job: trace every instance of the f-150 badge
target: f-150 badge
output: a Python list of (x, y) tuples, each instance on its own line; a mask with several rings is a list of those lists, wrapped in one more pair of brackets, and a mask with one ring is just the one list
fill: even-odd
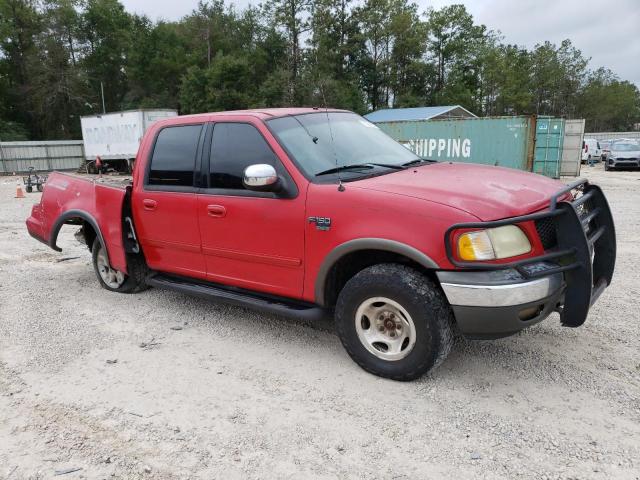
[(329, 217), (315, 217), (313, 216), (308, 218), (309, 223), (315, 223), (316, 225), (317, 230), (326, 231), (330, 229), (331, 225), (331, 218)]

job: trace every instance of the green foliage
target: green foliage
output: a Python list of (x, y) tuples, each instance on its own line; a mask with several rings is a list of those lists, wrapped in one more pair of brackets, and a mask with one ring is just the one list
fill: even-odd
[(182, 83), (181, 103), (186, 113), (208, 111), (216, 111), (246, 109), (252, 102), (252, 69), (248, 61), (242, 57), (226, 56), (220, 54), (215, 57), (209, 67), (205, 69), (193, 67), (189, 70)]
[(608, 70), (601, 68), (590, 75), (584, 88), (580, 94), (577, 104), (577, 109), (580, 115), (586, 119), (586, 131), (623, 131), (628, 130), (630, 125), (640, 122), (640, 93), (637, 87), (629, 82), (618, 80), (613, 73)]
[(0, 118), (0, 141), (19, 141), (28, 139), (28, 134), (26, 129), (21, 125), (15, 122), (7, 121)]
[(422, 14), (411, 0), (265, 0), (264, 5), (238, 10), (224, 0), (201, 1), (193, 12), (178, 21), (151, 21), (146, 17), (128, 13), (118, 0), (0, 0), (0, 139), (40, 139), (79, 138), (79, 116), (103, 111), (102, 86), (106, 111), (140, 108), (175, 108), (184, 113), (260, 107), (301, 106), (335, 106), (363, 113), (378, 108), (459, 104), (480, 115), (540, 114), (586, 118), (588, 130), (627, 130), (640, 121), (640, 94), (636, 85), (621, 80), (607, 69), (588, 71), (586, 58), (567, 39), (558, 46), (545, 41), (531, 49), (505, 44), (499, 35), (476, 23), (463, 5), (451, 5)]
[(433, 88), (433, 97), (436, 104), (461, 104), (473, 108), (473, 102), (474, 93), (478, 87), (477, 82), (478, 60), (480, 51), (486, 37), (486, 27), (475, 25), (472, 17), (463, 5), (452, 5), (444, 7), (440, 10), (431, 10), (427, 24), (428, 33), (427, 40), (427, 47), (432, 61), (436, 68), (435, 84)]

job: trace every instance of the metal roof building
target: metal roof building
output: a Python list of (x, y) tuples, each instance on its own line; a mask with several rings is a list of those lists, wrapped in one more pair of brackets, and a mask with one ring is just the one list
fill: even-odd
[(378, 110), (363, 116), (373, 123), (384, 122), (409, 121), (429, 120), (434, 119), (461, 118), (472, 118), (477, 116), (460, 105), (454, 105), (452, 106), (440, 106), (409, 108), (387, 109)]

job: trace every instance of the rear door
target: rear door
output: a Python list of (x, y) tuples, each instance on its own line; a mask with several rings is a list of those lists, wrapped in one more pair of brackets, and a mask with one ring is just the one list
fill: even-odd
[(302, 297), (304, 262), (305, 194), (297, 188), (293, 198), (282, 198), (272, 192), (258, 192), (247, 190), (242, 183), (244, 169), (251, 164), (271, 164), (290, 186), (296, 185), (281, 158), (275, 152), (275, 140), (260, 122), (234, 120), (227, 122), (216, 122), (213, 127), (211, 147), (207, 148), (209, 155), (203, 157), (203, 167), (207, 177), (207, 188), (202, 189), (198, 196), (198, 217), (200, 225), (202, 248), (207, 268), (207, 278), (211, 281), (288, 297)]
[(200, 159), (207, 127), (203, 124), (187, 124), (163, 127), (157, 134), (144, 177), (142, 189), (135, 189), (132, 197), (133, 211), (138, 237), (143, 249), (147, 263), (152, 269), (191, 277), (206, 278), (205, 264), (201, 249), (196, 207), (197, 202), (195, 182), (195, 172), (200, 172)]

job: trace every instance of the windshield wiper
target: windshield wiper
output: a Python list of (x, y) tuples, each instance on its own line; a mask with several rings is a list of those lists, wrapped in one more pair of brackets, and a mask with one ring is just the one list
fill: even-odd
[(402, 167), (409, 167), (420, 164), (421, 163), (432, 163), (437, 162), (436, 160), (419, 158), (402, 164)]
[(366, 162), (368, 163), (352, 164), (339, 166), (326, 170), (320, 172), (315, 175), (320, 176), (328, 174), (336, 173), (344, 170), (355, 169), (371, 169), (376, 166), (399, 170), (405, 168), (401, 165), (387, 164), (378, 163)]

